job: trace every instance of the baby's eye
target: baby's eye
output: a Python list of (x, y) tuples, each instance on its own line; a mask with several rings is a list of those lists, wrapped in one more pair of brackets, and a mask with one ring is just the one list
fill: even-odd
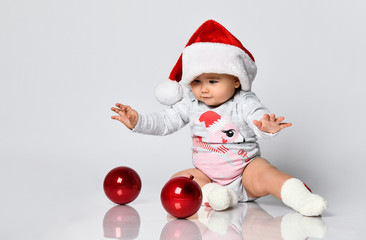
[(192, 84), (196, 84), (200, 83), (200, 80), (196, 79), (192, 81)]
[(218, 82), (219, 81), (214, 80), (210, 80), (209, 82), (210, 84), (214, 84)]

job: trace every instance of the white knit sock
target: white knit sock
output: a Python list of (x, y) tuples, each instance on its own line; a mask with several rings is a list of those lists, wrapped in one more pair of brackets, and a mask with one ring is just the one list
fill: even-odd
[(327, 207), (327, 202), (320, 196), (316, 194), (311, 193), (300, 180), (295, 178), (291, 178), (286, 181), (283, 185), (281, 189), (281, 197), (283, 202), (288, 206), (299, 212), (305, 216), (318, 216), (323, 213), (323, 212)]
[(322, 239), (325, 237), (327, 231), (327, 227), (320, 217), (306, 217), (294, 212), (286, 214), (282, 219), (281, 224), (281, 234), (284, 240), (302, 240), (310, 237)]
[(205, 185), (202, 189), (203, 197), (203, 204), (209, 204), (211, 208), (217, 211), (222, 211), (234, 206), (238, 203), (238, 198), (235, 192), (220, 185), (216, 183), (210, 183)]

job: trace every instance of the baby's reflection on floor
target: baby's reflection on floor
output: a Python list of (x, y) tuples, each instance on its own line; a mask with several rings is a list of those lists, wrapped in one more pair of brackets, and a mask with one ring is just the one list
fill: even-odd
[(161, 233), (160, 240), (188, 239), (190, 240), (201, 239), (206, 240), (226, 239), (235, 240), (246, 239), (282, 239), (301, 240), (310, 237), (321, 239), (325, 237), (327, 227), (320, 217), (305, 217), (295, 211), (279, 217), (273, 217), (261, 208), (260, 205), (254, 202), (248, 203), (240, 203), (234, 208), (219, 212), (207, 207), (201, 207), (197, 214), (188, 219), (184, 220), (174, 219), (168, 216), (168, 221)]
[[(168, 216), (168, 221), (162, 230), (160, 236), (160, 240), (209, 240), (228, 239), (232, 240), (271, 239), (298, 240), (303, 240), (310, 237), (321, 239), (325, 237), (327, 227), (320, 217), (305, 217), (296, 212), (291, 212), (283, 216), (274, 217), (269, 214), (255, 202), (240, 203), (235, 207), (221, 212), (215, 211), (208, 207), (202, 206), (196, 214), (188, 219), (178, 219)], [(137, 211), (133, 207), (126, 205), (118, 205), (111, 208), (105, 215), (103, 221), (104, 239), (137, 239), (140, 231), (140, 217)]]

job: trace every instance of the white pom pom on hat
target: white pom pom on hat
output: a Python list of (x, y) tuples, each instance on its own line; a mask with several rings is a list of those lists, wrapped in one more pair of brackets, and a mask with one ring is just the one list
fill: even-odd
[(165, 80), (158, 85), (155, 90), (155, 95), (158, 101), (163, 104), (166, 105), (170, 106), (180, 101), (183, 97), (183, 89), (181, 85), (176, 81), (169, 80)]
[(192, 36), (185, 47), (176, 64), (172, 70), (168, 79), (160, 83), (156, 89), (155, 95), (158, 101), (165, 105), (172, 105), (180, 101), (183, 97), (183, 90), (181, 84), (190, 89), (190, 84), (195, 78), (203, 73), (208, 73), (229, 74), (238, 77), (243, 91), (250, 91), (252, 83), (256, 75), (257, 70), (254, 58), (250, 52), (245, 48), (240, 41), (225, 28), (214, 20), (208, 20), (199, 27)]

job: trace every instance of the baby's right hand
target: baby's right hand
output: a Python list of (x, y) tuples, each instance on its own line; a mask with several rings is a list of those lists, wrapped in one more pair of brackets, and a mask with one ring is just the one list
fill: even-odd
[(117, 120), (121, 122), (127, 127), (130, 129), (133, 129), (136, 125), (138, 121), (138, 113), (133, 109), (129, 106), (120, 104), (121, 103), (117, 103), (115, 104), (116, 108), (114, 107), (113, 107), (110, 109), (119, 115), (110, 117), (115, 120)]

